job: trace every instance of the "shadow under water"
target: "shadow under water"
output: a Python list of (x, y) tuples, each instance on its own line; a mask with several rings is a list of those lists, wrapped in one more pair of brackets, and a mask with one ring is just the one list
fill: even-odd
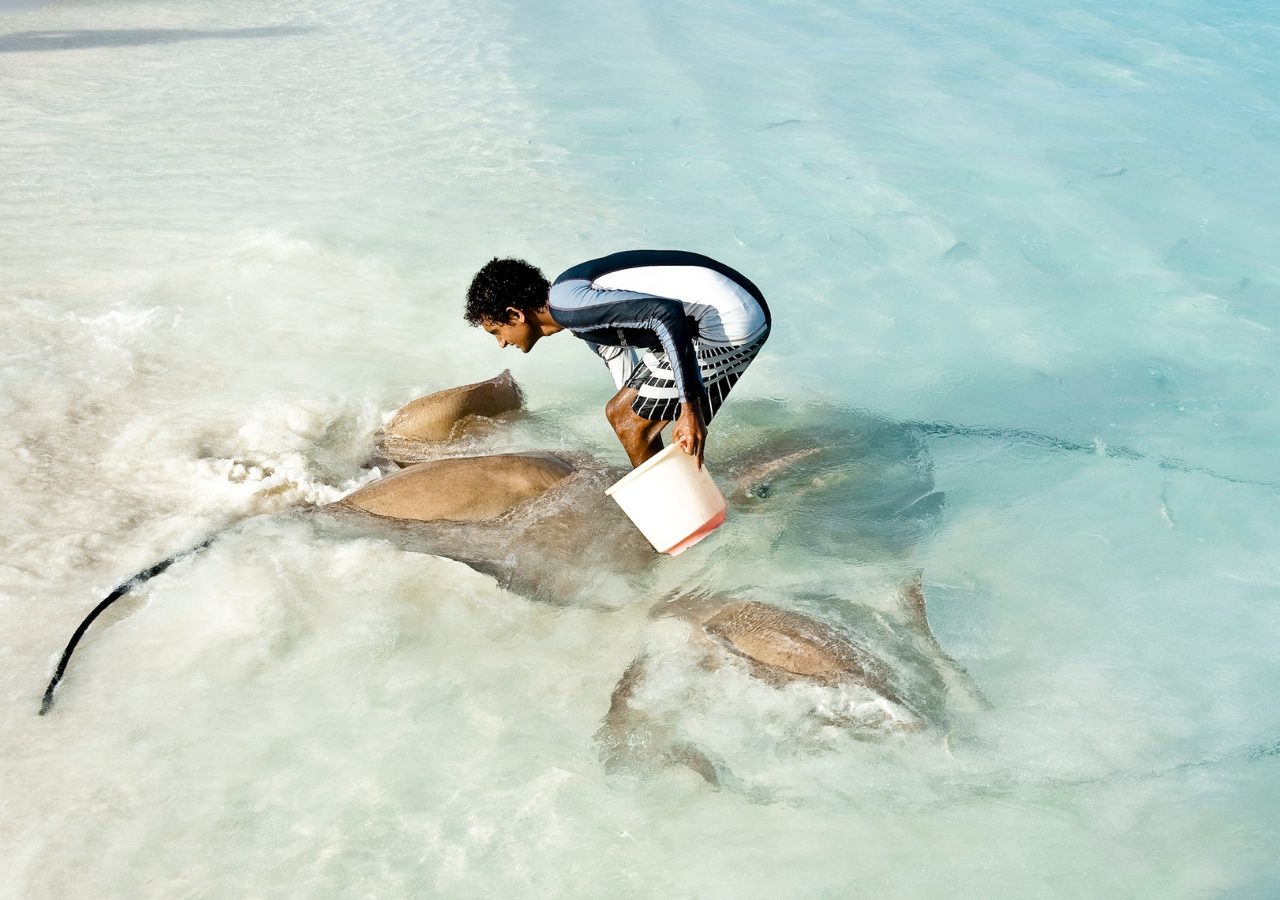
[(0, 35), (0, 53), (37, 52), (160, 45), (201, 40), (248, 39), (298, 36), (316, 30), (310, 27), (281, 25), (248, 28), (212, 30), (173, 29), (72, 30), (60, 31), (36, 31), (16, 32)]

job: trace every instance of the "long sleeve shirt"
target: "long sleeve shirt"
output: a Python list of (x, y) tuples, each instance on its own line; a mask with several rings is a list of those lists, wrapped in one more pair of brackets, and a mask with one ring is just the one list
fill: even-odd
[(770, 315), (760, 290), (738, 272), (710, 258), (690, 252), (643, 250), (618, 253), (580, 264), (562, 273), (551, 286), (548, 301), (552, 320), (581, 338), (606, 363), (618, 388), (626, 384), (644, 352), (664, 352), (682, 402), (701, 400), (705, 395), (695, 350), (695, 341), (713, 346), (732, 346), (748, 341), (769, 325)]

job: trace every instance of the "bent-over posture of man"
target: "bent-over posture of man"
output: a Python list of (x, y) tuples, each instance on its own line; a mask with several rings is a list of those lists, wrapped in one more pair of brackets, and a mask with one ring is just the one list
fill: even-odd
[(606, 363), (619, 390), (606, 406), (606, 415), (635, 467), (662, 449), (661, 431), (673, 420), (672, 440), (702, 463), (707, 426), (726, 396), (764, 344), (771, 327), (770, 313), (760, 290), (744, 276), (716, 260), (691, 252), (640, 250), (623, 252), (575, 265), (549, 284), (539, 269), (519, 259), (493, 259), (475, 275), (468, 292), (465, 319), (494, 336), (501, 347), (514, 346), (527, 353), (543, 337), (567, 329), (583, 340)]

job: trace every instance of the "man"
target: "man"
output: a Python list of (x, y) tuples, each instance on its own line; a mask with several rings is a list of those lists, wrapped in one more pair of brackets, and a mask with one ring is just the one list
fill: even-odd
[(500, 347), (514, 346), (527, 353), (541, 338), (567, 329), (583, 340), (607, 365), (619, 391), (606, 406), (606, 414), (634, 467), (662, 450), (661, 431), (673, 421), (672, 440), (702, 464), (707, 426), (730, 390), (767, 340), (772, 320), (762, 293), (749, 279), (718, 261), (691, 252), (640, 250), (618, 253), (572, 267), (549, 284), (538, 269), (523, 260), (494, 258), (477, 273), (468, 290), (465, 320), (496, 337)]

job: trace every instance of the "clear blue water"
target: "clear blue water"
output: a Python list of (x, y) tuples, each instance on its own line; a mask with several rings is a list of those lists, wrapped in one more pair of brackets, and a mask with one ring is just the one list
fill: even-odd
[[(399, 895), (1263, 897), (1280, 893), (1280, 709), (1278, 704), (1280, 301), (1280, 10), (1266, 4), (842, 4), (813, 2), (536, 4), (326, 0), (310, 3), (0, 3), (0, 451), (4, 463), (0, 617), (0, 806), (0, 891), (9, 897)], [(643, 609), (554, 608), (525, 599), (452, 562), (401, 552), (375, 538), (341, 541), (274, 512), (335, 498), (366, 478), (373, 435), (386, 413), (418, 393), (514, 369), (532, 410), (502, 445), (547, 444), (620, 458), (599, 413), (611, 386), (598, 364), (566, 338), (514, 359), (459, 321), (469, 275), (491, 255), (525, 255), (551, 274), (590, 256), (639, 245), (699, 249), (747, 272), (768, 294), (777, 322), (769, 347), (736, 392), (852, 424), (875, 421), (917, 436), (947, 506), (911, 557), (923, 570), (935, 632), (994, 706), (964, 719), (965, 742), (794, 740), (779, 700), (754, 689), (721, 696), (701, 726), (740, 779), (720, 792), (677, 772), (647, 781), (606, 776), (591, 740), (616, 678), (649, 633)], [(202, 558), (172, 569), (85, 644), (54, 717), (33, 716), (54, 657), (83, 613), (117, 581), (212, 529), (258, 514)], [(796, 544), (799, 564), (857, 606), (851, 567)], [(766, 427), (729, 405), (719, 426), (723, 446)], [(837, 521), (855, 559), (872, 524)], [(740, 516), (722, 546), (750, 546), (752, 517)]]

